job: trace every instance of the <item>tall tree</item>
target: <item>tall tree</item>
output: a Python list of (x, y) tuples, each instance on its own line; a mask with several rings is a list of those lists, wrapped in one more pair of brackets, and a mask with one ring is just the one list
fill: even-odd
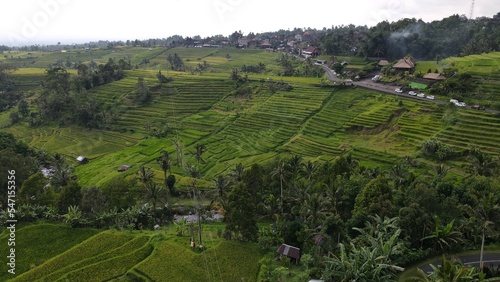
[(284, 207), (283, 185), (283, 184), (286, 179), (287, 173), (284, 160), (278, 159), (275, 165), (275, 166), (271, 172), (271, 176), (276, 177), (278, 177), (280, 184), (280, 195), (281, 213), (283, 213)]
[(235, 234), (237, 239), (244, 241), (257, 241), (258, 230), (256, 218), (256, 210), (255, 203), (249, 199), (252, 198), (247, 186), (242, 182), (238, 182), (234, 187), (228, 197), (228, 208), (224, 219), (226, 223), (226, 237), (232, 238), (231, 234)]
[(483, 257), (485, 240), (488, 233), (494, 233), (492, 228), (496, 223), (500, 222), (500, 213), (499, 196), (491, 192), (480, 196), (480, 199), (476, 198), (473, 206), (467, 205), (460, 206), (461, 208), (466, 214), (470, 221), (472, 221), (474, 225), (479, 225), (481, 230), (481, 238), (480, 261), (480, 266), (481, 272), (483, 269)]
[(163, 172), (164, 178), (164, 183), (165, 187), (168, 187), (167, 182), (167, 172), (168, 170), (170, 175), (171, 173), (170, 169), (171, 169), (172, 162), (169, 155), (166, 151), (162, 150), (160, 153), (161, 155), (156, 160)]

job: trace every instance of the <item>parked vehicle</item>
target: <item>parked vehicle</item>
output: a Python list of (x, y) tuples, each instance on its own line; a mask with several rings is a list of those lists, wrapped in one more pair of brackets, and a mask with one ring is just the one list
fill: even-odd
[(466, 107), (467, 106), (465, 102), (458, 102), (456, 105), (460, 107)]
[(416, 96), (417, 94), (417, 93), (413, 91), (409, 91), (408, 94), (412, 96)]
[(432, 95), (429, 95), (425, 98), (433, 100), (436, 98)]
[(400, 88), (396, 88), (395, 91), (396, 92), (398, 93), (402, 93), (403, 92)]
[(417, 94), (417, 97), (424, 98), (426, 97), (424, 93), (421, 93)]
[(483, 106), (477, 105), (473, 105), (472, 104), (471, 109), (480, 110), (485, 110), (485, 107)]

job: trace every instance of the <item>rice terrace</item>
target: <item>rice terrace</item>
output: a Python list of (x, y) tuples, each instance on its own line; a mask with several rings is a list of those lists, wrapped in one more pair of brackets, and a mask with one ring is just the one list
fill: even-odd
[[(465, 281), (491, 281), (500, 276), (499, 263), (483, 264), (482, 252), (500, 253), (500, 99), (499, 15), (474, 21), (455, 15), (429, 24), (410, 18), (391, 23), (384, 21), (371, 28), (349, 25), (322, 29), (297, 29), (244, 35), (237, 31), (228, 36), (197, 38), (176, 36), (153, 40), (102, 41), (78, 44), (12, 47), (0, 46), (0, 154), (3, 179), (15, 178), (15, 182), (2, 183), (2, 198), (15, 200), (2, 202), (1, 217), (6, 228), (15, 221), (15, 227), (0, 234), (0, 254), (14, 256), (0, 267), (0, 281), (309, 281), (435, 281), (446, 270)], [(477, 268), (453, 259), (454, 252), (481, 252), (481, 264)], [(418, 37), (396, 38), (394, 33), (417, 29), (429, 46), (424, 53)], [(418, 269), (427, 260), (440, 260), (450, 268), (437, 266), (427, 273)], [(468, 38), (457, 40), (466, 30)], [(300, 249), (299, 256), (288, 250)]]

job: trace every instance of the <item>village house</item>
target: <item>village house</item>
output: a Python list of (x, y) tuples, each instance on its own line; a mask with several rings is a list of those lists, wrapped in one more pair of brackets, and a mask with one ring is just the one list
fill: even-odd
[(412, 59), (408, 57), (405, 57), (405, 58), (398, 60), (398, 62), (392, 68), (398, 71), (408, 71), (411, 73), (414, 71), (415, 65)]
[(264, 49), (272, 48), (272, 46), (269, 41), (269, 39), (265, 39), (260, 45), (261, 48)]
[(318, 48), (312, 47), (308, 47), (306, 48), (301, 50), (301, 55), (305, 58), (313, 57), (313, 58), (318, 56), (320, 53)]
[(438, 73), (428, 73), (424, 75), (423, 78), (426, 79), (434, 81), (441, 81), (446, 80), (446, 77)]
[(378, 62), (378, 66), (381, 67), (383, 67), (389, 64), (390, 63), (386, 60), (381, 60)]

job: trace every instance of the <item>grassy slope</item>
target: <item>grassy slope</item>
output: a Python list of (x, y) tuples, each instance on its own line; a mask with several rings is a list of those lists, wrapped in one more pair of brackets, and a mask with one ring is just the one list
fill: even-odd
[[(45, 277), (64, 268), (70, 268), (73, 264), (88, 260), (94, 257), (99, 257), (108, 252), (112, 252), (113, 250), (122, 246), (133, 239), (133, 235), (122, 232), (115, 232), (105, 231), (107, 232), (102, 232), (90, 238), (66, 251), (59, 254), (53, 257), (37, 267), (16, 277), (13, 281), (34, 281)], [(47, 244), (45, 248), (51, 245)]]
[(475, 78), (479, 86), (477, 91), (483, 98), (480, 100), (474, 97), (475, 92), (470, 99), (469, 104), (475, 103), (484, 104), (489, 104), (498, 102), (498, 93), (500, 90), (500, 52), (493, 52), (461, 57), (453, 57), (442, 60), (438, 63), (434, 61), (422, 61), (417, 63), (416, 69), (416, 73), (421, 72), (425, 75), (430, 67), (433, 72), (436, 70), (441, 71), (445, 68), (452, 66), (456, 67), (460, 73), (469, 73)]
[[(97, 233), (97, 230), (89, 229), (80, 230), (70, 228), (66, 226), (49, 224), (38, 224), (36, 225), (30, 225), (16, 230), (16, 276), (26, 272), (32, 268), (43, 264), (52, 257), (61, 253), (69, 249)], [(0, 252), (8, 256), (10, 247), (7, 244), (8, 237), (5, 231), (0, 239)], [(4, 262), (0, 269), (0, 282), (14, 277), (7, 272), (8, 267)]]
[[(109, 231), (99, 232), (89, 229), (73, 229), (60, 225), (38, 224), (18, 230), (17, 237), (17, 276), (10, 276), (4, 268), (1, 281), (9, 279), (14, 281), (100, 281), (112, 279), (128, 281), (125, 277), (129, 275), (157, 281), (193, 281), (210, 280), (237, 281), (243, 278), (247, 281), (256, 281), (259, 268), (259, 261), (262, 256), (257, 245), (225, 240), (215, 237), (213, 228), (221, 228), (219, 223), (204, 226), (204, 240), (207, 248), (204, 252), (194, 251), (189, 247), (189, 235), (178, 236), (167, 230), (157, 231), (125, 232)], [(36, 267), (29, 270), (30, 265)]]
[[(489, 153), (499, 154), (500, 131), (496, 129), (500, 123), (500, 117), (485, 112), (464, 110), (454, 113), (458, 123), (446, 126), (441, 120), (447, 111), (433, 103), (404, 99), (360, 89), (338, 89), (318, 87), (320, 78), (281, 78), (295, 87), (292, 91), (271, 93), (263, 81), (270, 77), (279, 82), (280, 78), (273, 77), (277, 54), (255, 50), (197, 48), (151, 49), (139, 48), (119, 48), (115, 50), (94, 50), (84, 53), (72, 50), (65, 53), (80, 59), (91, 58), (102, 61), (130, 56), (131, 60), (140, 61), (145, 58), (149, 59), (148, 70), (141, 69), (126, 72), (128, 78), (90, 90), (105, 104), (121, 100), (134, 90), (137, 77), (142, 76), (153, 86), (157, 84), (155, 76), (158, 68), (166, 67), (166, 59), (169, 54), (178, 53), (188, 65), (194, 66), (205, 60), (211, 65), (206, 72), (193, 74), (169, 71), (174, 81), (154, 90), (154, 100), (149, 106), (128, 106), (115, 126), (119, 131), (88, 130), (73, 126), (69, 127), (48, 126), (32, 129), (24, 123), (2, 129), (14, 134), (36, 147), (63, 154), (76, 165), (74, 158), (81, 154), (90, 158), (90, 164), (75, 167), (81, 185), (100, 185), (119, 175), (117, 168), (124, 164), (134, 166), (124, 174), (133, 174), (139, 165), (147, 163), (156, 170), (158, 178), (161, 174), (154, 160), (160, 150), (165, 149), (175, 158), (175, 148), (172, 143), (173, 134), (165, 139), (148, 137), (147, 124), (159, 128), (176, 128), (183, 147), (184, 163), (196, 164), (193, 157), (194, 147), (201, 144), (207, 146), (201, 170), (207, 180), (227, 171), (240, 162), (246, 165), (271, 159), (277, 154), (287, 152), (299, 154), (310, 160), (329, 160), (349, 149), (364, 165), (388, 167), (400, 156), (416, 155), (419, 143), (435, 136), (458, 149), (466, 149), (472, 142)], [(260, 62), (265, 63), (270, 71), (260, 75), (249, 74), (251, 95), (235, 97), (233, 83), (227, 79), (229, 70), (244, 64), (254, 65)], [(488, 64), (484, 58), (496, 58), (498, 53), (443, 60), (456, 60), (459, 66), (471, 68)], [(174, 166), (173, 171), (182, 184), (189, 182), (182, 168)], [(35, 69), (20, 69), (19, 76), (40, 75)], [(56, 58), (62, 53), (38, 54), (41, 59)], [(8, 114), (3, 114), (1, 123), (7, 125)], [(200, 186), (209, 186), (208, 181)]]
[(186, 245), (179, 245), (174, 243), (166, 242), (160, 245), (154, 254), (137, 266), (138, 272), (145, 274), (154, 281), (228, 281), (256, 281), (259, 266), (258, 262), (262, 255), (259, 252), (258, 247), (254, 244), (245, 244), (240, 242), (228, 241), (223, 240), (213, 248), (201, 253), (194, 252)]

